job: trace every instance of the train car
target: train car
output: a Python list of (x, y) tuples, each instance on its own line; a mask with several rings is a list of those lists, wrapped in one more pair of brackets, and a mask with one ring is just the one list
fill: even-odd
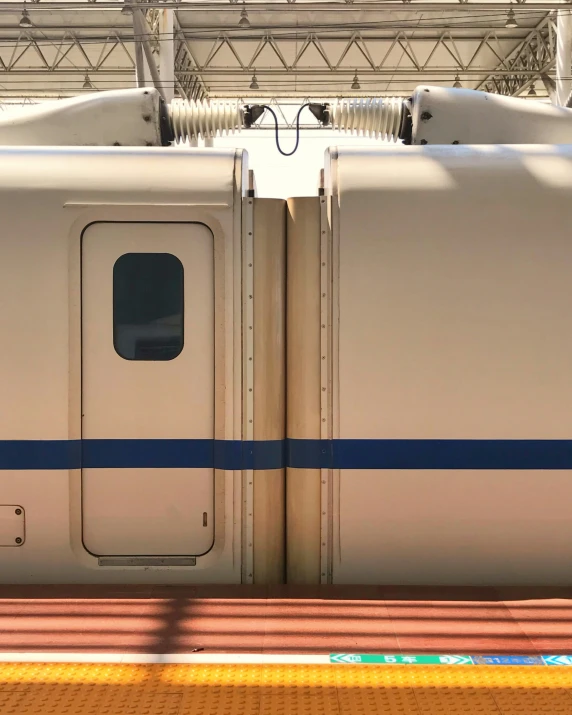
[(572, 250), (567, 230), (572, 182), (572, 147), (571, 146), (441, 146), (330, 150), (326, 159), (326, 189), (324, 198), (291, 200), (288, 230), (288, 576), (292, 581), (352, 584), (569, 584), (572, 558), (571, 479), (572, 333), (568, 327), (572, 305), (569, 274)]
[(250, 197), (245, 154), (233, 151), (189, 152), (158, 148), (26, 148), (1, 148), (0, 204), (4, 228), (1, 240), (0, 320), (4, 337), (1, 362), (0, 525), (0, 580), (5, 583), (283, 582), (284, 556), (283, 451), (284, 437), (284, 204)]

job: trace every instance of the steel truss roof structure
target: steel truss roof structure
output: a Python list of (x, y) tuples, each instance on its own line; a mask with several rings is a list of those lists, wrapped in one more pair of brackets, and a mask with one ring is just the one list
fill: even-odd
[[(0, 1), (0, 98), (26, 97), (33, 99), (69, 96), (88, 91), (134, 86), (138, 73), (139, 83), (151, 83), (150, 63), (137, 58), (142, 44), (147, 44), (160, 71), (164, 93), (189, 98), (290, 98), (352, 96), (407, 96), (419, 83), (462, 86), (510, 95), (547, 97), (554, 87), (558, 9), (571, 7), (559, 2), (484, 2), (418, 0), (401, 2), (374, 0), (367, 2), (284, 1), (241, 2), (217, 0), (182, 2), (126, 2), (46, 0), (25, 3)], [(136, 13), (144, 18), (142, 26), (133, 21)]]

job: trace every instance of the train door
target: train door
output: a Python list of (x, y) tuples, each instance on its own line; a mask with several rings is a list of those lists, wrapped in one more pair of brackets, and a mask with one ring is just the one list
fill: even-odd
[(188, 223), (94, 223), (84, 231), (82, 244), (82, 514), (84, 546), (97, 556), (166, 556), (199, 555), (209, 550), (214, 540), (214, 473), (212, 467), (212, 441), (214, 437), (214, 263), (213, 236), (205, 225)]

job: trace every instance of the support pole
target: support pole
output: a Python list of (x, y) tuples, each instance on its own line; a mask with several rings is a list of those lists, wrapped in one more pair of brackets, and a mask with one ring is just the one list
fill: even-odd
[(154, 86), (165, 100), (165, 98), (158, 70), (153, 57), (152, 51), (148, 37), (148, 29), (146, 21), (140, 8), (134, 5), (133, 10), (133, 21), (135, 34), (140, 39)]
[(556, 80), (557, 100), (558, 106), (565, 106), (572, 87), (572, 83), (570, 78), (572, 70), (572, 17), (571, 8), (564, 10), (558, 9), (557, 22), (557, 42), (556, 65)]
[(140, 35), (140, 29), (136, 14), (132, 12), (132, 20), (134, 36), (136, 73), (136, 81), (137, 87), (146, 87), (146, 82), (145, 63), (143, 54), (142, 39)]
[(551, 102), (553, 105), (557, 105), (556, 86), (556, 82), (549, 76), (544, 74), (540, 76), (542, 80)]
[(159, 70), (164, 99), (168, 102), (174, 99), (175, 77), (174, 26), (174, 9), (161, 9), (159, 20), (160, 43)]
[(142, 87), (146, 86), (145, 73), (145, 69), (143, 54), (143, 50), (142, 45), (140, 41), (136, 40), (135, 43), (135, 50), (136, 72), (136, 79), (137, 87)]

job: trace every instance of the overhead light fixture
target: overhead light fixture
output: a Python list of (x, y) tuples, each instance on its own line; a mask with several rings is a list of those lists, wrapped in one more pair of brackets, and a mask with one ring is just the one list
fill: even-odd
[(357, 71), (356, 70), (351, 87), (352, 90), (360, 90), (361, 86), (357, 75)]
[(83, 89), (94, 89), (94, 87), (90, 80), (89, 76), (87, 73), (84, 78)]
[(33, 25), (25, 5), (24, 6), (24, 7), (21, 18), (19, 22), (19, 27), (24, 28), (31, 28)]
[(458, 74), (455, 78), (454, 85), (453, 83), (453, 88), (462, 88), (462, 83), (461, 83), (459, 75)]
[(241, 16), (238, 25), (242, 28), (250, 28), (250, 20), (249, 22), (248, 14), (246, 8), (243, 8), (241, 12)]
[(259, 86), (257, 80), (256, 75), (253, 75), (252, 80), (249, 87), (252, 90), (258, 90), (259, 88)]
[(518, 27), (518, 23), (517, 23), (514, 11), (510, 8), (507, 13), (507, 19), (505, 24), (505, 28), (509, 29), (513, 29)]
[(537, 95), (536, 91), (535, 90), (534, 85), (531, 85), (528, 92), (528, 96), (532, 97), (536, 97)]

